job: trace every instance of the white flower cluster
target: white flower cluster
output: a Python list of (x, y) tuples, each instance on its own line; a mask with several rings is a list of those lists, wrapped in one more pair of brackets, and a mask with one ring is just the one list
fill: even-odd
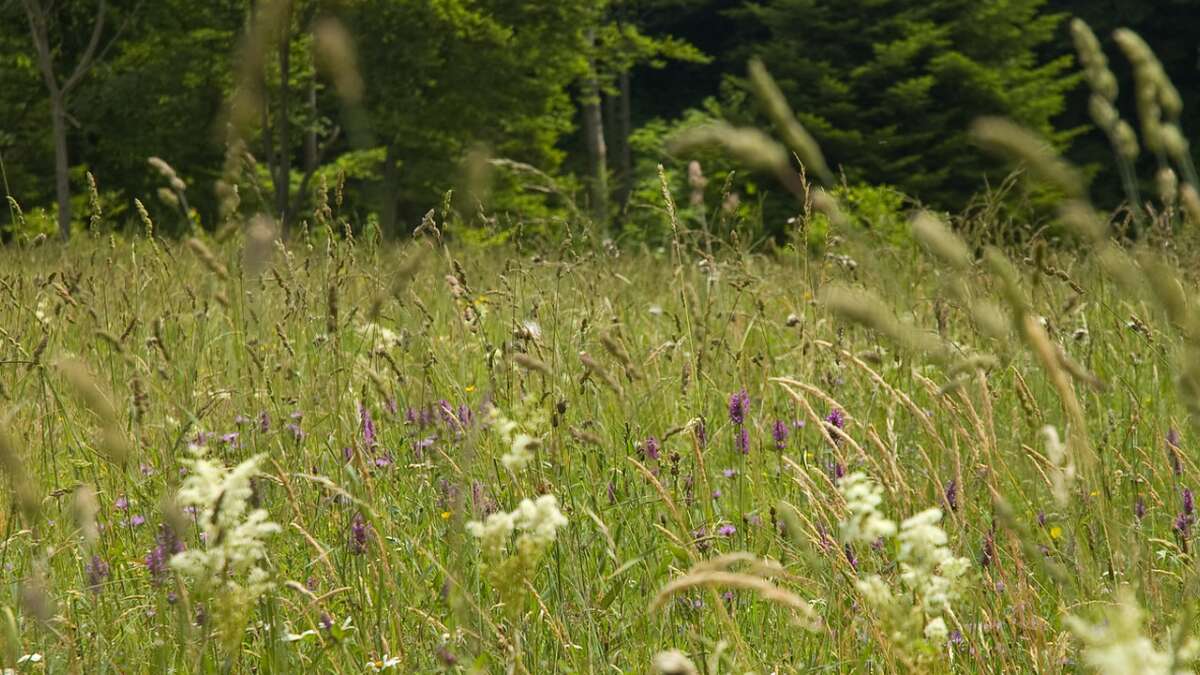
[(1197, 655), (1197, 642), (1190, 639), (1174, 654), (1156, 648), (1153, 641), (1142, 632), (1143, 612), (1132, 592), (1126, 587), (1118, 593), (1116, 606), (1108, 613), (1104, 622), (1093, 624), (1077, 616), (1067, 616), (1067, 623), (1084, 644), (1083, 659), (1089, 667), (1102, 675), (1124, 675), (1128, 673), (1141, 673), (1147, 675), (1180, 675), (1193, 672), (1187, 665), (1194, 661)]
[(951, 603), (958, 595), (959, 580), (964, 577), (971, 565), (966, 558), (954, 556), (947, 546), (948, 537), (939, 524), (943, 514), (939, 508), (931, 508), (903, 521), (898, 538), (900, 542), (899, 557), (902, 583), (918, 598), (925, 615), (933, 617), (925, 627), (925, 636), (938, 635), (943, 642), (947, 632), (941, 614), (950, 610)]
[(848, 516), (841, 524), (842, 539), (846, 543), (856, 543), (871, 544), (881, 538), (896, 534), (896, 524), (884, 517), (878, 508), (882, 501), (882, 489), (861, 472), (855, 472), (841, 478), (838, 483), (839, 490), (847, 504)]
[(474, 521), (466, 523), (467, 531), (481, 540), (481, 546), (487, 555), (497, 558), (504, 553), (510, 536), (515, 530), (519, 530), (518, 549), (540, 551), (555, 541), (558, 529), (567, 525), (567, 519), (559, 509), (556, 497), (552, 495), (542, 495), (535, 500), (523, 499), (514, 511), (490, 514), (484, 522)]
[(268, 572), (258, 565), (266, 556), (265, 537), (281, 530), (278, 525), (269, 521), (267, 512), (260, 508), (251, 509), (249, 503), (252, 493), (251, 480), (260, 473), (258, 467), (261, 456), (250, 458), (231, 470), (204, 457), (202, 449), (192, 448), (196, 458), (186, 461), (190, 470), (176, 498), (180, 506), (195, 508), (197, 523), (207, 544), (202, 548), (194, 548), (175, 554), (170, 561), (170, 566), (206, 590), (218, 590), (242, 603), (251, 603), (272, 587)]
[(501, 458), (501, 463), (512, 472), (523, 470), (535, 457), (533, 452), (541, 443), (539, 429), (544, 417), (532, 412), (523, 424), (506, 417), (494, 406), (489, 409), (489, 421), (509, 449)]
[(1055, 427), (1047, 425), (1041, 430), (1045, 439), (1047, 455), (1051, 468), (1052, 492), (1056, 502), (1061, 507), (1065, 507), (1069, 500), (1070, 490), (1075, 477), (1075, 465), (1067, 450), (1066, 446), (1061, 440)]
[[(944, 643), (949, 635), (944, 615), (950, 612), (952, 602), (959, 594), (960, 581), (967, 574), (970, 564), (966, 558), (954, 556), (948, 545), (948, 537), (940, 525), (943, 514), (939, 508), (930, 508), (903, 521), (898, 533), (900, 579), (907, 593), (897, 595), (880, 575), (870, 575), (858, 581), (856, 587), (869, 604), (887, 613), (906, 618), (912, 617), (924, 624), (921, 633), (931, 642)], [(840, 525), (845, 543), (872, 543), (897, 533), (896, 525), (879, 511), (882, 490), (862, 473), (852, 473), (839, 481), (839, 489), (847, 503), (848, 517)]]

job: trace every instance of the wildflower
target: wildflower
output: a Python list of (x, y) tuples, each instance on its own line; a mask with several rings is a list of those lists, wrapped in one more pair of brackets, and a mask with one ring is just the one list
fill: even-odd
[(725, 478), (731, 479), (736, 477), (737, 473), (736, 469), (728, 468), (723, 470), (723, 474)]
[(1181, 649), (1175, 654), (1157, 648), (1152, 640), (1143, 632), (1143, 612), (1129, 588), (1123, 588), (1118, 592), (1116, 606), (1107, 612), (1106, 620), (1096, 623), (1092, 623), (1076, 616), (1068, 616), (1066, 620), (1068, 625), (1083, 643), (1083, 658), (1085, 663), (1101, 675), (1123, 675), (1127, 673), (1142, 673), (1158, 675), (1168, 675), (1172, 673), (1191, 672), (1186, 667), (1192, 659), (1187, 650)]
[(645, 441), (641, 448), (642, 452), (644, 458), (657, 461), (660, 457), (660, 445), (658, 440), (655, 436), (650, 436)]
[(395, 416), (398, 411), (398, 405), (396, 399), (393, 397), (389, 397), (385, 402), (385, 408), (391, 416)]
[(736, 441), (737, 451), (744, 455), (749, 454), (750, 450), (750, 442), (748, 430), (743, 426), (737, 430)]
[(129, 499), (124, 495), (120, 495), (114, 502), (114, 507), (119, 510), (124, 511), (128, 509), (129, 505)]
[(299, 442), (303, 441), (306, 435), (304, 431), (294, 422), (290, 422), (285, 425), (286, 430), (290, 432), (295, 440)]
[(1182, 497), (1183, 513), (1189, 516), (1194, 515), (1194, 496), (1192, 491), (1188, 488), (1184, 488), (1182, 492)]
[(109, 564), (97, 555), (94, 554), (85, 566), (88, 582), (88, 588), (94, 592), (100, 592), (103, 582), (110, 576), (110, 568)]
[(138, 527), (144, 524), (145, 520), (144, 516), (138, 514), (134, 514), (129, 520), (129, 525), (132, 527)]
[(369, 536), (369, 528), (361, 512), (355, 514), (351, 520), (349, 540), (349, 549), (351, 554), (358, 555), (365, 553)]
[(376, 446), (376, 429), (370, 410), (360, 403), (359, 408), (364, 446), (370, 448)]
[(698, 418), (694, 430), (694, 434), (698, 447), (702, 450), (706, 448), (707, 442), (706, 426), (703, 418)]
[(376, 467), (383, 468), (389, 467), (394, 463), (390, 453), (383, 453), (375, 458), (373, 461)]
[(944, 492), (946, 503), (950, 510), (956, 512), (958, 509), (958, 487), (956, 479), (951, 479), (946, 485)]
[(260, 414), (258, 419), (260, 432), (265, 433), (269, 431), (271, 424), (271, 419), (269, 415), (266, 411), (262, 411)]
[(727, 523), (722, 525), (717, 529), (717, 533), (722, 536), (726, 537), (730, 537), (736, 534), (736, 528), (731, 524)]
[(729, 418), (732, 423), (736, 425), (743, 425), (750, 403), (747, 391), (744, 388), (739, 391), (731, 395), (729, 401)]
[(268, 572), (259, 565), (266, 557), (266, 537), (281, 530), (278, 525), (269, 521), (266, 510), (252, 506), (253, 489), (252, 480), (258, 475), (261, 456), (253, 457), (230, 469), (205, 458), (201, 450), (188, 463), (191, 469), (177, 495), (178, 504), (197, 508), (197, 524), (206, 547), (174, 553), (168, 564), (190, 582), (198, 597), (209, 596), (215, 623), (227, 641), (240, 640), (245, 617), (261, 595), (272, 588)]
[(542, 495), (535, 500), (523, 499), (514, 511), (508, 513), (502, 512), (491, 514), (484, 522), (472, 521), (467, 523), (467, 531), (481, 540), (481, 546), (488, 555), (497, 557), (504, 552), (509, 537), (513, 532), (518, 530), (522, 533), (518, 539), (518, 548), (523, 551), (528, 549), (539, 551), (555, 541), (558, 529), (566, 525), (568, 521), (558, 508), (557, 499), (552, 495)]
[(155, 547), (144, 557), (144, 563), (150, 573), (152, 584), (159, 585), (165, 582), (169, 573), (168, 562), (172, 556), (183, 551), (186, 547), (169, 525), (163, 523), (156, 534)]
[(837, 408), (833, 408), (825, 418), (825, 422), (832, 427), (838, 429), (844, 429), (846, 420), (845, 413), (841, 410)]
[(776, 449), (781, 451), (785, 449), (790, 432), (789, 428), (782, 420), (778, 420), (773, 424), (772, 435)]
[(1139, 496), (1135, 502), (1134, 509), (1134, 514), (1137, 520), (1140, 521), (1145, 517), (1146, 511), (1145, 500)]

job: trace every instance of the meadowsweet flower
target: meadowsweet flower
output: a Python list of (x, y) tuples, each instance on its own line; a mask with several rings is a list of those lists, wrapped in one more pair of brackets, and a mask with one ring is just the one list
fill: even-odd
[(744, 388), (730, 396), (728, 410), (730, 421), (736, 425), (743, 425), (750, 404), (750, 400), (747, 392)]
[(202, 451), (196, 451), (194, 459), (186, 460), (190, 470), (177, 495), (179, 505), (195, 507), (197, 524), (205, 544), (204, 548), (189, 549), (173, 554), (168, 565), (190, 582), (197, 597), (211, 599), (209, 609), (216, 618), (216, 626), (228, 643), (240, 642), (245, 616), (261, 595), (273, 588), (269, 573), (260, 565), (266, 558), (265, 538), (281, 529), (278, 525), (269, 521), (266, 510), (250, 506), (253, 493), (252, 481), (259, 473), (260, 456), (253, 457), (230, 469), (206, 458)]
[(776, 449), (781, 451), (785, 450), (790, 431), (786, 423), (781, 420), (776, 420), (772, 429), (772, 435)]
[(1129, 673), (1140, 673), (1146, 675), (1170, 675), (1192, 671), (1186, 668), (1194, 658), (1190, 648), (1181, 650), (1174, 654), (1156, 647), (1153, 641), (1143, 632), (1143, 612), (1131, 590), (1123, 588), (1117, 593), (1116, 604), (1107, 613), (1104, 621), (1093, 623), (1074, 615), (1066, 617), (1067, 624), (1083, 643), (1083, 662), (1102, 675), (1125, 675)]
[(1067, 450), (1066, 445), (1060, 440), (1057, 430), (1051, 426), (1045, 426), (1042, 430), (1046, 445), (1047, 457), (1051, 466), (1051, 473), (1052, 493), (1058, 506), (1065, 508), (1069, 500), (1069, 493), (1075, 477), (1075, 465)]
[(882, 537), (890, 536), (896, 532), (896, 524), (884, 517), (878, 508), (882, 501), (882, 488), (870, 480), (864, 473), (856, 472), (839, 479), (838, 489), (847, 503), (847, 518), (840, 524), (843, 542), (869, 544)]

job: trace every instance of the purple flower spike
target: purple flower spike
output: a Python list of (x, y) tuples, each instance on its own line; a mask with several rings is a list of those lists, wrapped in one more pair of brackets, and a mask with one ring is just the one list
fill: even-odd
[(776, 449), (781, 451), (785, 449), (790, 432), (786, 423), (781, 420), (777, 420), (773, 425), (772, 434), (775, 444)]
[(703, 419), (700, 418), (694, 429), (695, 437), (698, 445), (701, 450), (705, 449), (707, 444), (707, 438), (706, 427)]
[(825, 420), (829, 425), (838, 429), (844, 429), (846, 420), (845, 413), (841, 410), (834, 407), (826, 417)]
[(110, 574), (110, 568), (109, 564), (97, 555), (93, 555), (88, 563), (85, 564), (85, 571), (87, 575), (89, 590), (98, 593), (102, 590), (102, 585)]
[(361, 513), (356, 513), (352, 519), (350, 528), (349, 547), (351, 554), (358, 555), (365, 553), (369, 534), (369, 529), (364, 517)]
[(1183, 513), (1189, 516), (1193, 515), (1195, 510), (1194, 503), (1194, 496), (1190, 488), (1184, 488), (1182, 493)]
[(956, 479), (952, 479), (946, 484), (945, 491), (945, 499), (947, 504), (951, 511), (958, 511), (958, 487)]
[(660, 457), (660, 444), (656, 437), (650, 436), (645, 441), (642, 446), (642, 453), (644, 458), (657, 461)]
[(376, 442), (376, 429), (370, 410), (360, 403), (359, 408), (364, 446), (370, 448), (375, 446)]
[(747, 391), (744, 388), (739, 391), (732, 394), (729, 400), (729, 417), (732, 423), (739, 425), (743, 424), (749, 407), (750, 401)]
[(1135, 516), (1139, 522), (1145, 517), (1146, 511), (1145, 500), (1139, 496), (1135, 503), (1134, 510)]
[(738, 430), (736, 438), (737, 450), (744, 455), (749, 454), (750, 450), (750, 442), (748, 430), (743, 426)]
[(170, 526), (164, 523), (160, 527), (155, 539), (156, 543), (155, 547), (145, 555), (144, 562), (151, 576), (151, 580), (154, 585), (164, 584), (169, 576), (168, 562), (173, 555), (184, 550), (184, 544), (177, 536)]

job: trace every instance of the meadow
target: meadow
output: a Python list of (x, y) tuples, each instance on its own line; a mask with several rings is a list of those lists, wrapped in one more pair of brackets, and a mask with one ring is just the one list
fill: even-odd
[[(728, 249), (710, 257), (697, 234), (683, 230), (671, 250), (461, 248), (441, 242), (451, 226), (401, 245), (326, 235), (284, 247), (250, 234), (223, 243), (109, 236), (2, 252), (4, 463), (15, 497), (3, 515), (3, 661), (18, 672), (319, 671), (639, 672), (693, 672), (660, 652), (679, 649), (702, 672), (1072, 671), (1105, 648), (1115, 658), (1187, 659), (1192, 648), (1194, 431), (1176, 383), (1184, 340), (1152, 300), (1108, 279), (1100, 255), (1066, 255), (1039, 242), (1002, 277), (984, 259), (957, 269), (934, 257), (849, 236), (823, 257), (788, 248), (769, 255)], [(1170, 261), (1180, 243), (1159, 241), (1143, 249)], [(852, 288), (881, 290), (895, 310), (878, 307)], [(1000, 310), (1005, 288), (1026, 303)], [(1028, 348), (1029, 326), (1041, 327), (1042, 342)]]
[[(1126, 208), (1105, 214), (1090, 203), (1085, 178), (1034, 132), (998, 117), (976, 119), (970, 142), (1016, 164), (1006, 192), (957, 217), (918, 209), (888, 214), (900, 228), (867, 227), (762, 62), (751, 60), (746, 81), (775, 133), (721, 122), (691, 127), (670, 140), (680, 158), (705, 147), (782, 185), (796, 201), (784, 238), (715, 230), (730, 195), (707, 207), (700, 163), (689, 164), (690, 205), (680, 208), (663, 165), (655, 212), (670, 226), (662, 242), (605, 239), (602, 227), (573, 207), (567, 219), (486, 236), (446, 200), (400, 239), (342, 212), (343, 184), (318, 183), (315, 208), (289, 233), (272, 215), (241, 213), (239, 173), (261, 177), (240, 138), (230, 144), (220, 183), (222, 226), (165, 238), (140, 200), (137, 226), (113, 222), (89, 173), (88, 228), (61, 242), (18, 236), (0, 254), (0, 466), (10, 495), (0, 516), (0, 667), (7, 673), (397, 672), (548, 673), (1036, 672), (1187, 673), (1197, 657), (1196, 422), (1200, 413), (1200, 307), (1195, 290), (1200, 191), (1180, 121), (1180, 97), (1142, 40), (1128, 30), (1115, 36), (1134, 65), (1143, 142), (1158, 161), (1154, 198), (1142, 199), (1134, 171), (1138, 138), (1115, 110), (1115, 82), (1094, 35), (1079, 21), (1072, 27), (1098, 125), (1111, 136), (1126, 191)], [(1011, 205), (1022, 199), (1039, 220), (1014, 222)], [(177, 197), (186, 183), (155, 157)], [(10, 196), (13, 224), (26, 224)]]

